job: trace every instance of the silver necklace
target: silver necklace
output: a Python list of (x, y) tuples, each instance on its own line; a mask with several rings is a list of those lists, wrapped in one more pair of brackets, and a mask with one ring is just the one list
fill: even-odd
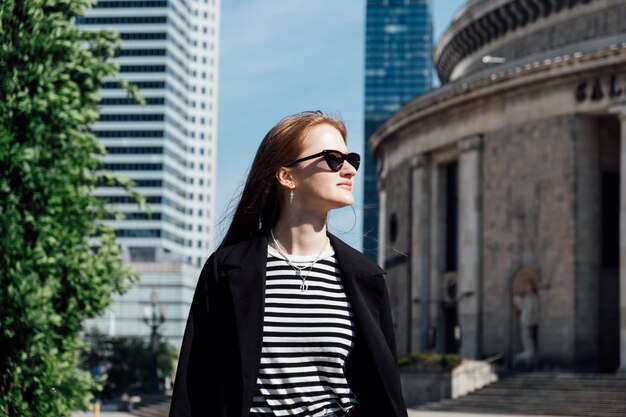
[(296, 276), (302, 279), (302, 283), (300, 285), (300, 290), (305, 292), (308, 288), (308, 284), (306, 283), (306, 279), (311, 271), (313, 267), (320, 257), (326, 248), (328, 244), (329, 240), (327, 239), (324, 246), (315, 259), (308, 268), (308, 270), (303, 277), (302, 272), (308, 266), (297, 267), (299, 266), (294, 265), (288, 257), (283, 251), (280, 244), (276, 239), (273, 233), (273, 229), (271, 229), (271, 235), (274, 242), (278, 250), (290, 266), (295, 270)]

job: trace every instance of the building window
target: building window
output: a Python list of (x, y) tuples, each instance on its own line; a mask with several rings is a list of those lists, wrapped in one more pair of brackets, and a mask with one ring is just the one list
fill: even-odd
[(395, 212), (391, 214), (389, 221), (389, 232), (390, 240), (393, 244), (397, 241), (398, 233), (398, 219), (396, 214)]
[(163, 154), (163, 147), (126, 147), (122, 146), (120, 147), (114, 146), (105, 148), (108, 154)]
[(160, 130), (116, 130), (112, 131), (106, 130), (94, 130), (93, 132), (97, 138), (120, 138), (127, 137), (156, 138), (160, 138), (164, 137), (164, 131)]
[(99, 120), (104, 122), (109, 121), (164, 121), (164, 114), (101, 114)]
[(143, 23), (148, 24), (152, 24), (167, 23), (167, 17), (163, 16), (139, 17), (76, 17), (76, 23), (80, 25), (81, 24), (141, 24)]
[(115, 233), (117, 237), (123, 237), (144, 238), (152, 238), (161, 237), (161, 229), (116, 229)]
[[(100, 100), (99, 105), (135, 105), (137, 104), (133, 98), (119, 97), (115, 98), (104, 98)], [(150, 97), (145, 99), (147, 105), (162, 105), (165, 103), (165, 99), (162, 97)]]
[(124, 73), (129, 72), (153, 72), (164, 73), (167, 69), (165, 65), (120, 65), (120, 72)]
[(116, 56), (166, 56), (166, 50), (161, 48), (155, 49), (121, 49)]
[(167, 38), (167, 34), (164, 32), (139, 32), (135, 33), (120, 33), (120, 38), (123, 40), (163, 40)]
[[(166, 85), (166, 83), (162, 81), (136, 81), (128, 83), (142, 89), (153, 89), (166, 88), (171, 89), (171, 87)], [(103, 83), (102, 88), (105, 89), (120, 89), (119, 82), (112, 81), (108, 81)]]
[(163, 169), (163, 164), (157, 163), (144, 163), (146, 164), (138, 163), (135, 164), (131, 163), (106, 163), (104, 165), (105, 169), (110, 170), (130, 170), (134, 171), (137, 170), (154, 171), (158, 171)]
[(445, 177), (445, 271), (456, 271), (458, 268), (458, 181), (458, 162), (448, 164), (444, 166)]
[(154, 8), (167, 7), (167, 1), (145, 1), (141, 0), (137, 1), (106, 1), (100, 0), (92, 7), (97, 8)]

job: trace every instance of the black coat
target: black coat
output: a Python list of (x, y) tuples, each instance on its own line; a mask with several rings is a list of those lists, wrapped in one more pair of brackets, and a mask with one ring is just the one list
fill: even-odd
[[(220, 249), (212, 254), (202, 269), (192, 302), (181, 350), (170, 411), (170, 417), (248, 417), (260, 364), (264, 313), (265, 285), (268, 240), (265, 235)], [(328, 236), (335, 252), (347, 298), (352, 306), (356, 325), (356, 335), (354, 345), (346, 361), (346, 378), (360, 405), (359, 417), (407, 417), (407, 412), (402, 395), (397, 361), (395, 339), (383, 269), (329, 232)]]

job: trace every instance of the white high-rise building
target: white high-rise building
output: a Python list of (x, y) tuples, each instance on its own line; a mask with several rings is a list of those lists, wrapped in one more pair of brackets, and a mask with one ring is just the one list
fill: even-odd
[(101, 0), (76, 22), (84, 30), (107, 30), (119, 32), (122, 42), (116, 61), (119, 65), (121, 78), (138, 87), (146, 102), (145, 106), (136, 105), (114, 79), (106, 81), (101, 92), (101, 118), (91, 129), (108, 152), (104, 158), (105, 168), (135, 181), (137, 191), (144, 195), (152, 211), (151, 217), (135, 203), (132, 197), (115, 187), (101, 187), (96, 191), (126, 215), (125, 220), (110, 220), (125, 251), (125, 258), (141, 276), (141, 281), (133, 286), (127, 294), (116, 298), (115, 303), (102, 318), (88, 321), (87, 327), (95, 326), (108, 334), (127, 335), (149, 335), (150, 329), (142, 319), (154, 291), (165, 314), (165, 321), (160, 330), (161, 335), (177, 346), (181, 341), (189, 308), (201, 266), (213, 250), (215, 210), (217, 105), (220, 0)]

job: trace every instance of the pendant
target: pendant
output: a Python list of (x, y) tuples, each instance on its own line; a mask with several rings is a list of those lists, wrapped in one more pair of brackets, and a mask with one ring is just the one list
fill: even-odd
[(302, 291), (306, 291), (308, 288), (308, 283), (307, 285), (304, 281), (300, 286), (300, 290)]
[(297, 270), (295, 271), (296, 277), (301, 277), (302, 274), (300, 270)]

